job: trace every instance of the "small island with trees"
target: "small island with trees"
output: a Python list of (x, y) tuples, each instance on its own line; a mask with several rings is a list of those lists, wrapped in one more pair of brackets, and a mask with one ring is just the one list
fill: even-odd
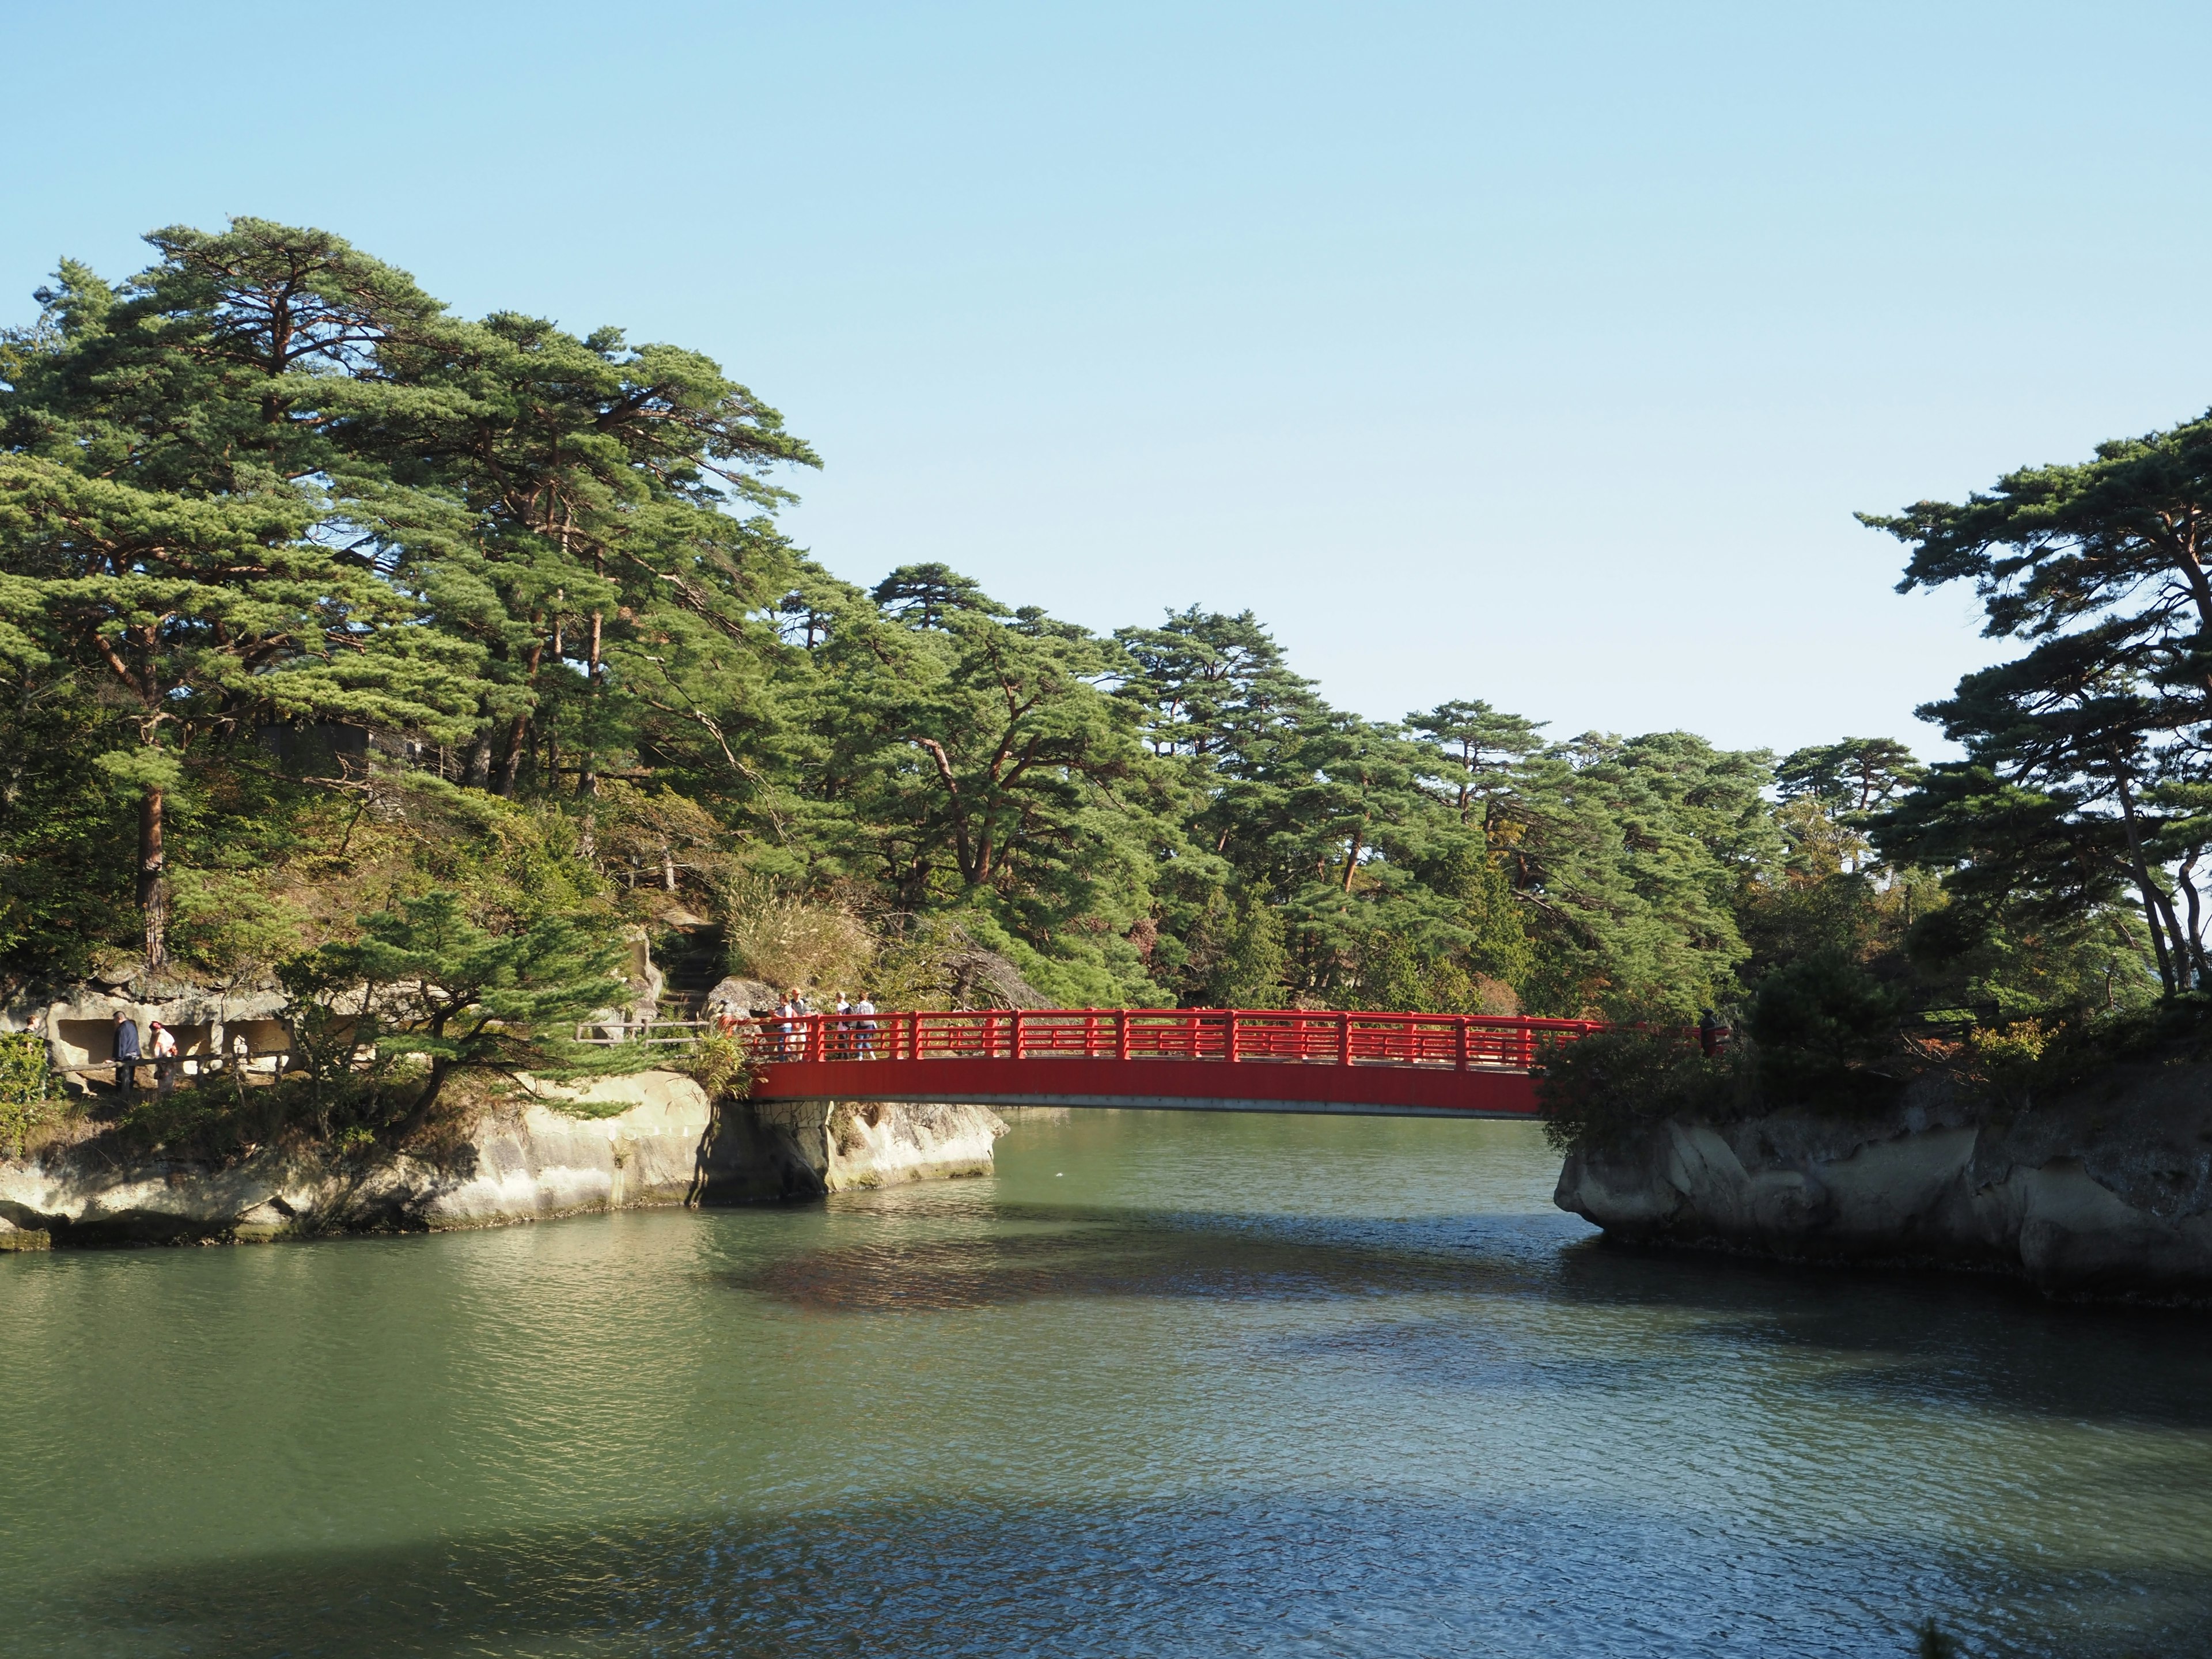
[[(1332, 708), (1253, 615), (1180, 608), (1103, 634), (996, 598), (943, 564), (901, 565), (869, 589), (838, 580), (778, 529), (776, 510), (817, 456), (771, 407), (699, 352), (504, 312), (471, 320), (333, 234), (246, 219), (154, 233), (149, 267), (118, 283), (68, 260), (0, 343), (0, 1152), (19, 1161), (89, 1144), (213, 1169), (280, 1146), (372, 1161), (433, 1150), (520, 1073), (584, 1086), (615, 1062), (568, 1035), (655, 985), (702, 989), (730, 973), (823, 996), (870, 988), (883, 1006), (1285, 1006), (1573, 1015), (1612, 1022), (1546, 1079), (1550, 1130), (1570, 1159), (1560, 1196), (1625, 1237), (2014, 1267), (2057, 1285), (2179, 1292), (2212, 1285), (2212, 1237), (2146, 1273), (2135, 1256), (2021, 1245), (2032, 1194), (2002, 1244), (1968, 1249), (1959, 1217), (2023, 1169), (2068, 1164), (2123, 1206), (2185, 1233), (2212, 1204), (2203, 1080), (2205, 849), (2212, 844), (2212, 575), (2203, 566), (2212, 419), (2005, 477), (1987, 493), (1866, 520), (1905, 544), (1905, 589), (1967, 580), (2017, 654), (1925, 710), (1961, 756), (1924, 767), (1895, 736), (1849, 737), (1778, 757), (1677, 732), (1565, 734), (1472, 696), (1382, 721)], [(120, 1006), (190, 994), (287, 1014), (291, 1069), (252, 1090), (218, 1069), (163, 1091), (92, 1095), (55, 1089), (33, 1012), (94, 993)], [(1880, 1223), (1835, 1170), (1871, 1149), (1942, 1144), (1950, 1173)], [(1730, 1036), (1707, 1053), (1682, 1033), (1710, 1011)]]

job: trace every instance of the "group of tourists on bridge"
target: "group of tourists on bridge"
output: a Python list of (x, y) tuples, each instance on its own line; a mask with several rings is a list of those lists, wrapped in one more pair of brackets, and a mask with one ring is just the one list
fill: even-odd
[[(842, 989), (836, 994), (834, 1007), (824, 1030), (826, 1049), (842, 1057), (871, 1057), (875, 1050), (878, 1011), (870, 992), (864, 988), (857, 1000), (850, 1000)], [(799, 988), (790, 988), (773, 1013), (775, 1058), (789, 1060), (804, 1057), (806, 1044), (800, 1021), (820, 1012)], [(726, 1012), (716, 1021), (722, 1036), (734, 1035), (741, 1021), (734, 1012)]]

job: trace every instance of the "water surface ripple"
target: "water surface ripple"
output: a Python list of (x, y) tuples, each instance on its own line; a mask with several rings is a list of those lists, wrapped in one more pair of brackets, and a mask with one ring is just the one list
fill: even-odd
[(1613, 1251), (1547, 1201), (1556, 1163), (1520, 1125), (1095, 1113), (1020, 1120), (994, 1177), (762, 1211), (635, 1213), (477, 1234), (272, 1248), (0, 1257), (0, 1631), (11, 1654), (74, 1655), (1894, 1655), (1931, 1613), (1984, 1654), (2212, 1655), (2212, 1322), (2199, 1316), (2044, 1306), (1999, 1284), (1934, 1277), (1829, 1273)]

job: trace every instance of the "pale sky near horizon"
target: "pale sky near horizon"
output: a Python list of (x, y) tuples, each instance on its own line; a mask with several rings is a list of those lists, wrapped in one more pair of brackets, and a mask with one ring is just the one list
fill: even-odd
[(2212, 42), (2212, 9), (2176, 4), (927, 5), (121, 5), (88, 0), (10, 17), (12, 163), (0, 225), (0, 323), (29, 319), (30, 292), (66, 253), (118, 277), (143, 264), (143, 231), (248, 213), (337, 229), (467, 313), (512, 308), (706, 349), (775, 407), (826, 459), (785, 523), (836, 574), (868, 585), (896, 563), (941, 558), (993, 592), (1103, 629), (1188, 605), (1258, 611), (1331, 701), (1379, 718), (1467, 696), (1551, 721), (1553, 734), (1688, 727), (1729, 745), (1787, 749), (1850, 732), (1937, 745), (1910, 711), (1993, 655), (1966, 592), (1896, 597), (1902, 549), (1850, 516), (1983, 488), (2011, 465), (2084, 457), (2097, 441), (2174, 423), (2212, 405), (2212, 309), (2203, 300), (2212, 122), (2196, 72)]

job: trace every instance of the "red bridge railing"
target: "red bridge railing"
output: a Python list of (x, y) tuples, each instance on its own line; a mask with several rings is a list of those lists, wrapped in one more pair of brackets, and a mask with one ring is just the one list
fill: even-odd
[(1233, 1063), (1415, 1067), (1439, 1071), (1528, 1072), (1554, 1050), (1602, 1027), (1598, 1022), (1525, 1017), (1255, 1010), (1041, 1009), (963, 1012), (885, 1012), (869, 1017), (823, 1013), (737, 1022), (735, 1028), (758, 1060), (769, 1063), (850, 1060), (1192, 1060)]

